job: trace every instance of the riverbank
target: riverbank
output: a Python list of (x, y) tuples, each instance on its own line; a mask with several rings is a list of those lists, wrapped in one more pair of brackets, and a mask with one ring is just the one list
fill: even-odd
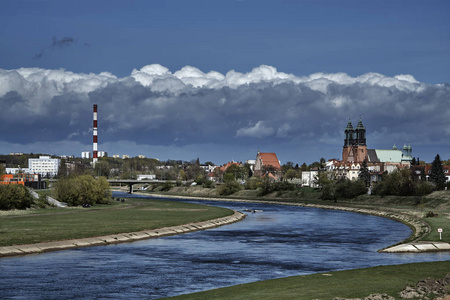
[(166, 227), (150, 230), (146, 230), (129, 233), (122, 233), (96, 237), (57, 241), (42, 243), (19, 245), (0, 247), (0, 257), (20, 255), (41, 253), (45, 252), (93, 246), (101, 246), (134, 241), (161, 237), (196, 231), (209, 229), (237, 222), (245, 218), (245, 214), (235, 211), (233, 215), (207, 221), (191, 223), (177, 226)]
[(443, 251), (450, 251), (450, 243), (434, 241), (424, 241), (423, 238), (429, 234), (431, 230), (430, 224), (413, 214), (404, 213), (379, 209), (369, 208), (354, 207), (331, 204), (318, 204), (286, 202), (280, 200), (278, 201), (264, 200), (246, 199), (234, 198), (212, 197), (191, 196), (183, 195), (148, 193), (136, 192), (136, 194), (160, 198), (207, 200), (210, 201), (226, 201), (233, 202), (256, 203), (262, 203), (308, 207), (339, 210), (365, 214), (374, 215), (391, 219), (398, 221), (410, 227), (414, 233), (406, 240), (394, 245), (379, 250), (379, 252), (396, 253), (417, 253)]
[(131, 198), (118, 198), (108, 204), (97, 205), (87, 208), (81, 206), (60, 208), (56, 207), (22, 210), (0, 211), (0, 256), (18, 255), (89, 246), (104, 245), (121, 242), (127, 242), (142, 239), (206, 229), (231, 223), (243, 218), (244, 214), (237, 214), (232, 210), (220, 207), (171, 201), (164, 201), (153, 199)]
[(172, 297), (164, 299), (191, 300), (212, 299), (216, 300), (265, 299), (292, 299), (299, 300), (322, 299), (338, 299), (342, 300), (349, 299), (393, 299), (438, 299), (445, 300), (449, 299), (448, 290), (450, 279), (450, 261), (419, 263), (375, 267), (297, 276), (255, 282)]

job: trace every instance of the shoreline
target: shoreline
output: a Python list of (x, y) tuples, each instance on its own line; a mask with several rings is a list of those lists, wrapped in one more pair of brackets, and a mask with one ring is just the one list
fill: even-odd
[(33, 254), (84, 247), (109, 245), (148, 239), (185, 233), (209, 229), (238, 222), (246, 217), (246, 214), (236, 211), (232, 215), (211, 220), (174, 226), (128, 233), (121, 233), (104, 236), (58, 241), (30, 244), (17, 245), (0, 247), (0, 258), (5, 257)]
[[(179, 234), (209, 229), (237, 222), (245, 218), (246, 214), (236, 211), (235, 210), (233, 215), (206, 221), (156, 229), (94, 237), (49, 242), (8, 246), (0, 247), (0, 258), (4, 257), (43, 253), (46, 252), (94, 246), (109, 245), (116, 244)], [(441, 242), (421, 241), (421, 238), (430, 232), (430, 226), (424, 221), (412, 215), (380, 210), (361, 208), (330, 205), (284, 202), (265, 200), (251, 200), (235, 198), (229, 198), (173, 195), (155, 194), (151, 194), (139, 192), (134, 192), (134, 194), (157, 198), (184, 199), (231, 202), (273, 204), (338, 210), (378, 216), (388, 218), (402, 223), (408, 226), (412, 229), (413, 233), (407, 240), (413, 240), (409, 242), (402, 241), (398, 243), (379, 250), (377, 252), (394, 253), (413, 253), (436, 252), (450, 251), (450, 243)]]
[(413, 253), (436, 252), (450, 251), (450, 243), (443, 242), (423, 241), (421, 239), (430, 232), (430, 227), (428, 223), (412, 215), (380, 210), (361, 208), (330, 205), (284, 202), (266, 200), (251, 200), (230, 198), (185, 196), (157, 194), (151, 194), (135, 192), (135, 194), (159, 198), (186, 199), (232, 202), (255, 203), (262, 203), (297, 206), (304, 207), (312, 207), (317, 208), (338, 210), (378, 216), (388, 218), (402, 223), (408, 226), (412, 229), (413, 233), (407, 240), (412, 240), (409, 242), (401, 241), (398, 243), (379, 250), (377, 252), (394, 253)]

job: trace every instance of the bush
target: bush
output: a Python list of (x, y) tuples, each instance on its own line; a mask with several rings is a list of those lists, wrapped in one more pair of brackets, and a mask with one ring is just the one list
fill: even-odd
[(218, 188), (218, 191), (219, 195), (230, 195), (235, 193), (241, 190), (241, 186), (238, 182), (234, 181), (227, 181)]
[(330, 182), (328, 183), (323, 185), (322, 188), (322, 192), (321, 199), (324, 200), (335, 200), (337, 199), (336, 194), (336, 185), (334, 182)]
[(49, 203), (48, 204), (47, 198), (47, 194), (45, 193), (39, 193), (39, 198), (35, 200), (36, 205), (40, 208), (46, 208)]
[(162, 184), (161, 187), (160, 191), (170, 191), (168, 190), (172, 189), (173, 185), (170, 182), (166, 182)]
[(270, 178), (266, 177), (262, 179), (260, 187), (258, 192), (258, 196), (264, 196), (271, 193), (273, 191), (273, 187)]
[(336, 186), (336, 194), (337, 198), (344, 198), (351, 199), (363, 194), (367, 193), (367, 189), (363, 180), (358, 180), (354, 181), (348, 180), (343, 180), (345, 181), (338, 182)]
[(81, 175), (81, 176), (62, 178), (57, 182), (53, 191), (55, 197), (58, 201), (65, 202), (71, 206), (76, 206), (86, 204), (92, 205), (97, 204), (107, 204), (111, 198), (111, 193), (106, 178), (102, 177), (96, 180), (90, 175)]
[(421, 181), (415, 182), (411, 180), (410, 175), (408, 170), (404, 169), (405, 170), (396, 170), (389, 174), (384, 174), (382, 180), (375, 185), (372, 190), (372, 194), (382, 196), (388, 195), (399, 196), (423, 196), (431, 193), (435, 189), (435, 185), (430, 182)]
[(425, 218), (438, 217), (438, 213), (434, 213), (433, 211), (429, 211), (425, 216)]
[(214, 188), (215, 186), (214, 182), (209, 180), (207, 180), (203, 183), (203, 187), (206, 188)]
[(0, 185), (0, 210), (21, 209), (25, 209), (30, 207), (33, 202), (33, 198), (31, 194), (28, 189), (21, 185), (7, 184), (9, 185)]
[(429, 194), (433, 192), (434, 188), (434, 184), (431, 183), (426, 181), (421, 181), (416, 184), (415, 195), (420, 196), (424, 196)]
[(246, 181), (244, 185), (245, 189), (254, 190), (255, 190), (259, 187), (260, 187), (262, 182), (260, 178), (256, 177), (252, 177), (247, 180)]

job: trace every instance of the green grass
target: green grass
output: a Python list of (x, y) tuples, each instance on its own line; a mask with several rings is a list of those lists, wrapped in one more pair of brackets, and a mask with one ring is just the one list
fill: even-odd
[(334, 297), (357, 298), (363, 298), (375, 293), (386, 293), (400, 300), (398, 293), (404, 289), (406, 285), (414, 285), (420, 280), (430, 277), (434, 279), (442, 279), (450, 271), (450, 261), (444, 261), (442, 262), (422, 263), (388, 266), (382, 266), (371, 268), (342, 271), (284, 278), (245, 284), (198, 293), (178, 296), (169, 299), (191, 300), (200, 299), (284, 299), (308, 300), (315, 299), (333, 299)]
[(109, 205), (96, 205), (90, 208), (61, 208), (35, 209), (14, 215), (0, 215), (0, 246), (16, 245), (90, 237), (146, 230), (179, 225), (222, 217), (233, 214), (231, 210), (223, 208), (170, 201), (135, 199), (127, 199), (126, 203), (114, 202)]
[[(440, 241), (450, 243), (450, 221), (448, 217), (441, 215), (437, 217), (427, 218), (423, 219), (431, 226), (431, 232), (426, 236), (425, 236), (423, 240), (430, 241)], [(442, 239), (440, 240), (438, 231), (438, 227), (443, 229), (442, 235)]]

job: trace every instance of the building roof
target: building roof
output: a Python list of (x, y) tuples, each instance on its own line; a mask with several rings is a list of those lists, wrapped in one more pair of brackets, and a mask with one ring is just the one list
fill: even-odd
[(235, 165), (239, 166), (243, 163), (237, 162), (231, 161), (233, 162), (228, 162), (228, 163), (223, 165), (223, 166), (218, 167), (221, 172), (225, 172), (230, 166)]
[(401, 150), (385, 150), (375, 149), (376, 155), (378, 158), (380, 162), (400, 163), (402, 162), (402, 154), (403, 154)]
[(369, 162), (375, 163), (379, 163), (380, 161), (378, 157), (375, 149), (367, 149), (368, 159)]
[(357, 128), (356, 129), (358, 130), (365, 129), (363, 123), (362, 125), (362, 121), (360, 117), (358, 124), (357, 123)]
[(260, 156), (262, 161), (262, 164), (268, 166), (266, 165), (270, 165), (274, 167), (275, 169), (280, 170), (281, 168), (279, 161), (275, 153), (259, 153)]

